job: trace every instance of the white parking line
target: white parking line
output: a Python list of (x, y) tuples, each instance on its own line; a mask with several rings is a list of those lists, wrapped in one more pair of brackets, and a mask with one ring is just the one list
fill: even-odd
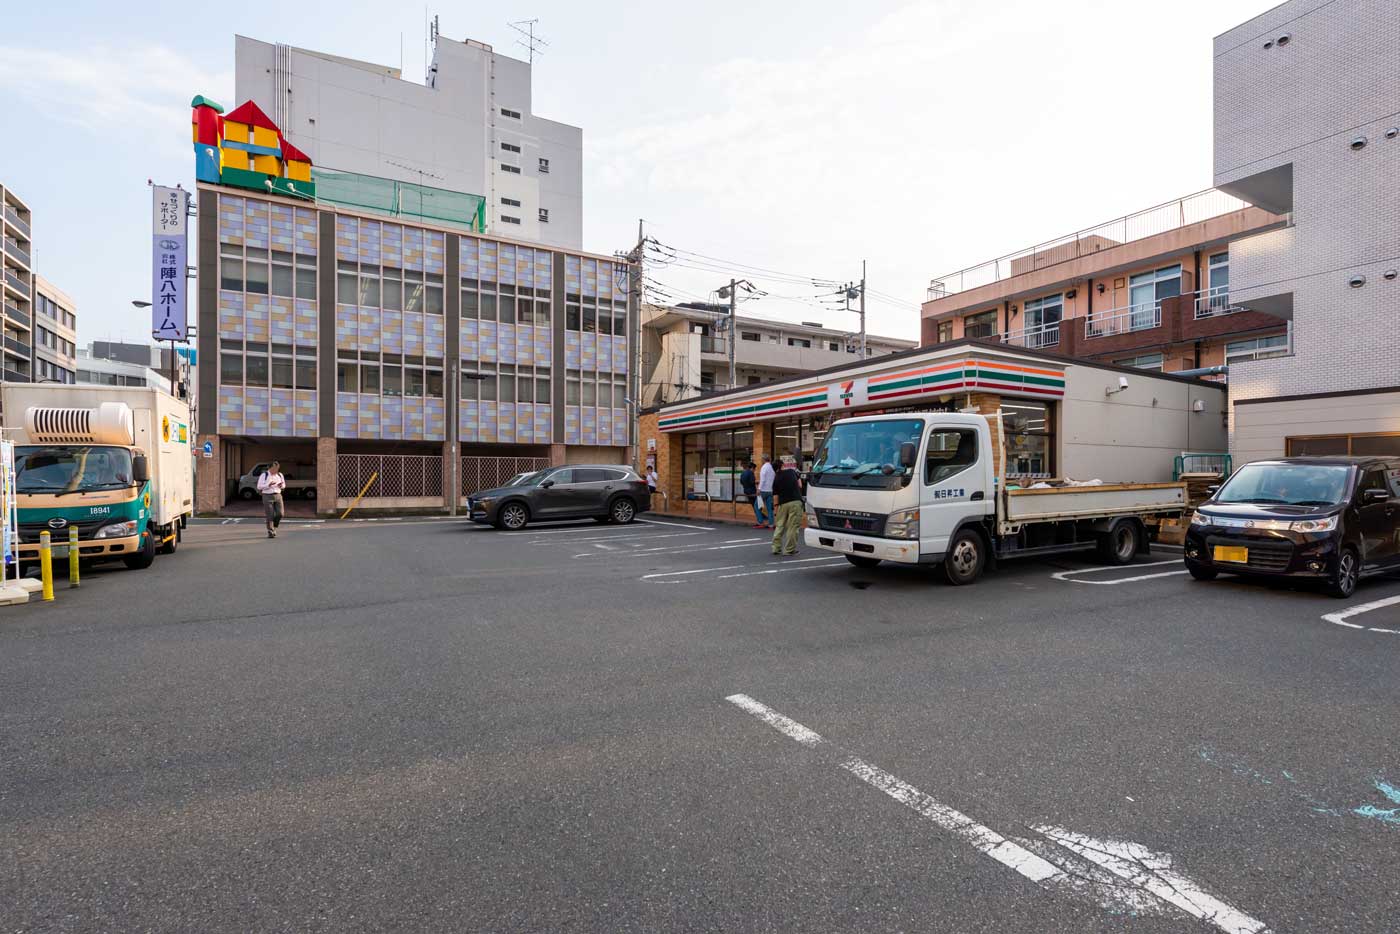
[[(645, 542), (631, 542), (632, 547), (637, 550), (629, 552), (630, 555), (643, 556), (659, 556), (667, 554), (688, 554), (699, 552), (731, 549), (769, 543), (767, 539), (749, 539), (703, 547), (689, 547), (684, 544), (669, 543), (665, 546), (658, 548), (647, 548)], [(573, 555), (574, 558), (581, 558), (599, 556), (595, 550)], [(613, 549), (601, 543), (595, 543), (588, 546), (595, 549), (601, 548), (611, 552)], [(568, 540), (571, 544), (575, 540)]]
[(1356, 623), (1346, 622), (1347, 618), (1400, 603), (1400, 596), (1394, 596), (1347, 608), (1336, 613), (1326, 614), (1321, 617), (1325, 621), (1348, 628), (1390, 634), (1400, 634), (1400, 630), (1377, 627), (1369, 627)]
[[(1125, 566), (1110, 566), (1106, 567), (1082, 568), (1057, 572), (1050, 575), (1053, 579), (1073, 583), (1096, 585), (1115, 585), (1189, 573), (1186, 569), (1134, 576), (1112, 580), (1092, 580), (1072, 579), (1070, 575), (1078, 575), (1120, 570)], [(1136, 568), (1181, 564), (1180, 560), (1170, 560), (1131, 565)]]
[(733, 565), (720, 567), (695, 569), (684, 571), (661, 572), (644, 575), (638, 579), (645, 580), (659, 578), (670, 578), (696, 574), (707, 573), (717, 571), (730, 570), (744, 567), (744, 565)]
[(706, 531), (711, 531), (715, 528), (695, 525), (691, 523), (684, 523), (668, 522), (651, 519), (638, 519), (634, 520), (639, 523), (654, 525), (671, 526), (682, 528), (695, 529)]
[(734, 574), (721, 574), (718, 579), (725, 579), (781, 573), (792, 571), (820, 570), (831, 565), (829, 564), (814, 565), (803, 567), (792, 566), (809, 562), (828, 562), (845, 560), (840, 556), (827, 557), (804, 559), (788, 562), (779, 567), (763, 570), (745, 572)]

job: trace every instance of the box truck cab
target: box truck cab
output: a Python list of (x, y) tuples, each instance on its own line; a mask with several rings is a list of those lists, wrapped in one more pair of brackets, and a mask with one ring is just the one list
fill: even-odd
[(842, 554), (857, 567), (873, 567), (882, 562), (939, 564), (950, 583), (972, 584), (993, 559), (1095, 548), (1109, 562), (1123, 565), (1148, 548), (1147, 519), (1181, 516), (1186, 494), (1183, 483), (1041, 484), (1029, 489), (1008, 489), (997, 475), (998, 451), (1002, 446), (999, 417), (965, 413), (914, 412), (842, 419), (831, 426), (808, 475), (806, 545)]
[(151, 566), (157, 553), (173, 553), (188, 516), (192, 514), (193, 474), (187, 404), (155, 389), (53, 386), (5, 387), (3, 401), (9, 435), (15, 442), (15, 488), (17, 499), (20, 564), (31, 565), (39, 559), (40, 533), (49, 531), (56, 558), (66, 557), (72, 528), (78, 529), (79, 557), (85, 560), (121, 559), (133, 570)]

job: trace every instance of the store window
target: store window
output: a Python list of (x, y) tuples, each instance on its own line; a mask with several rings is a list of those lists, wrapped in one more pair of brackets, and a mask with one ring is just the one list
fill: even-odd
[(1053, 475), (1053, 452), (1052, 409), (1049, 403), (1003, 399), (1001, 404), (1003, 429), (1006, 441), (1006, 458), (1004, 473), (1009, 478), (1028, 480), (1048, 478)]
[(773, 426), (775, 467), (779, 457), (788, 456), (795, 458), (799, 470), (806, 472), (810, 468), (814, 460), (816, 450), (824, 439), (830, 425), (830, 417), (823, 415), (779, 422)]
[(686, 499), (728, 502), (744, 500), (738, 478), (752, 457), (753, 429), (745, 428), (733, 430), (728, 429), (683, 435), (682, 444)]

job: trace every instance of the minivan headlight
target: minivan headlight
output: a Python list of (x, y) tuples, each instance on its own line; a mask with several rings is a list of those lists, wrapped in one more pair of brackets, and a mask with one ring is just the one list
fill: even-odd
[(1199, 511), (1194, 511), (1190, 521), (1191, 526), (1202, 526), (1211, 524), (1211, 518)]
[(1308, 533), (1317, 532), (1329, 532), (1336, 529), (1339, 519), (1335, 515), (1313, 519), (1297, 520), (1290, 522), (1289, 527), (1291, 531)]
[(885, 535), (892, 538), (907, 539), (917, 539), (919, 535), (919, 509), (918, 507), (896, 511), (888, 516), (885, 526)]
[(93, 537), (97, 539), (129, 537), (138, 533), (138, 520), (129, 520), (127, 521), (111, 523), (100, 528)]

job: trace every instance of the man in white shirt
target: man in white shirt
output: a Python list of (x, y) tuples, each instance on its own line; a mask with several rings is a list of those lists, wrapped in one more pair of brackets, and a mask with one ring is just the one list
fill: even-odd
[(775, 470), (772, 464), (772, 456), (764, 453), (758, 480), (758, 493), (764, 504), (767, 522), (766, 527), (770, 529), (774, 527), (774, 502), (773, 487), (775, 476)]
[(257, 488), (263, 499), (268, 537), (275, 538), (283, 513), (283, 491), (286, 485), (285, 477), (281, 474), (279, 462), (274, 461), (258, 479)]

